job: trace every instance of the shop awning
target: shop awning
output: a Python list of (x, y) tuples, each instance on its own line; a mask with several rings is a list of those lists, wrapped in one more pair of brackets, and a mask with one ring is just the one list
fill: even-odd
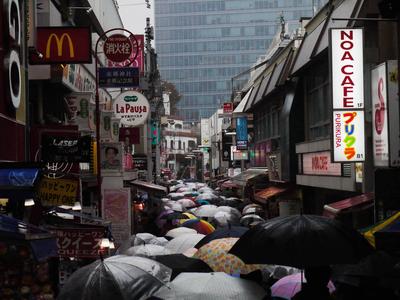
[(262, 203), (266, 203), (268, 200), (272, 198), (280, 195), (288, 190), (288, 187), (280, 186), (271, 186), (269, 187), (264, 189), (260, 191), (255, 194), (255, 199), (260, 202)]
[(372, 192), (349, 198), (336, 202), (332, 203), (328, 205), (324, 205), (324, 210), (323, 215), (334, 219), (337, 215), (351, 211), (357, 209), (367, 208), (373, 205), (374, 194)]
[(260, 85), (260, 83), (254, 85), (249, 96), (249, 98), (245, 106), (244, 111), (244, 112), (248, 111), (249, 108), (251, 108), (255, 99), (256, 95), (258, 92)]
[(252, 106), (253, 106), (259, 102), (260, 102), (264, 95), (266, 90), (268, 87), (272, 74), (274, 73), (275, 67), (269, 73), (264, 76), (261, 82), (259, 90), (253, 102)]
[(55, 236), (48, 231), (47, 231), (35, 226), (5, 215), (0, 215), (0, 234), (1, 240), (10, 241), (23, 241), (29, 243), (32, 249), (33, 253), (38, 261), (42, 261), (50, 257), (57, 256), (57, 250), (58, 250)]
[(248, 181), (254, 179), (259, 176), (261, 177), (265, 177), (265, 179), (268, 175), (268, 171), (267, 168), (252, 168), (246, 170), (235, 176), (231, 178), (232, 183), (233, 183), (240, 186), (245, 186)]
[(130, 184), (139, 188), (139, 189), (156, 191), (159, 192), (167, 193), (167, 187), (162, 186), (147, 182), (138, 180), (134, 180), (129, 182)]
[(237, 107), (235, 108), (234, 113), (243, 113), (244, 111), (244, 109), (247, 103), (251, 93), (253, 89), (253, 87), (252, 86), (243, 98)]

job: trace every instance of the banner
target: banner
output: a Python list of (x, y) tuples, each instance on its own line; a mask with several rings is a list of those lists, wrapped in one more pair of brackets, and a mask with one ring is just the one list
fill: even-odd
[(130, 188), (122, 188), (120, 189), (105, 189), (103, 196), (103, 215), (102, 213), (104, 219), (111, 222), (111, 228), (112, 234), (115, 240), (116, 248), (124, 241), (128, 239), (131, 235), (131, 209)]
[(333, 111), (333, 118), (334, 122), (333, 131), (333, 150), (335, 162), (361, 162), (365, 160), (365, 144), (364, 121), (364, 111), (361, 110), (357, 111), (343, 111)]
[(111, 121), (113, 113), (112, 111), (106, 111), (102, 110), (100, 116), (101, 114), (101, 119), (100, 134), (101, 140), (106, 141), (111, 141), (112, 135)]
[(37, 195), (41, 202), (42, 206), (57, 206), (64, 205), (73, 206), (77, 200), (78, 184), (78, 180), (64, 179), (51, 179), (43, 177), (39, 184), (38, 191)]
[(36, 27), (36, 51), (30, 52), (30, 64), (67, 64), (90, 63), (92, 62), (92, 58), (91, 49), (92, 45), (91, 40), (91, 32), (90, 27), (57, 27), (54, 26), (50, 27)]

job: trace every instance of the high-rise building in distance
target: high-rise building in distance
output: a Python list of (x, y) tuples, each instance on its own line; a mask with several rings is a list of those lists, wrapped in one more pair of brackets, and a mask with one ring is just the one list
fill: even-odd
[[(179, 115), (187, 122), (197, 122), (202, 118), (210, 117), (220, 105), (230, 99), (232, 90), (231, 78), (254, 64), (259, 56), (265, 54), (267, 49), (276, 33), (280, 28), (280, 20), (282, 15), (288, 25), (290, 32), (297, 28), (301, 17), (311, 17), (316, 9), (320, 8), (328, 0), (226, 0), (222, 1), (210, 0), (155, 0), (155, 42), (159, 67), (162, 79), (174, 83), (182, 98), (177, 106)], [(235, 81), (233, 85), (240, 85), (240, 81)], [(244, 77), (240, 79), (244, 82), (248, 79)]]

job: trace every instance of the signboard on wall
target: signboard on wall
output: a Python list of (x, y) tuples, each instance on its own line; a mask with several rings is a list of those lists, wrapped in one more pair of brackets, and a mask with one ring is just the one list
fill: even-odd
[(91, 40), (91, 32), (90, 27), (56, 27), (54, 26), (50, 27), (36, 27), (36, 51), (30, 52), (30, 64), (63, 64), (92, 63), (92, 58), (91, 49), (92, 45)]
[(236, 118), (236, 144), (237, 150), (247, 150), (248, 148), (248, 139), (247, 122), (247, 118), (245, 117), (240, 117)]
[(331, 68), (333, 109), (342, 109), (346, 110), (359, 109), (364, 109), (364, 74), (363, 67), (364, 63), (363, 54), (363, 29), (359, 28), (331, 28), (330, 34)]
[(281, 181), (281, 154), (278, 152), (276, 153), (267, 154), (267, 163), (269, 180), (272, 181)]
[(211, 139), (210, 132), (209, 119), (201, 119), (201, 146), (204, 147), (211, 147)]
[(111, 228), (115, 242), (117, 248), (124, 241), (125, 241), (130, 237), (131, 233), (131, 209), (130, 188), (122, 188), (118, 189), (105, 189), (103, 193), (103, 204), (102, 206), (104, 219), (111, 222)]
[(105, 88), (134, 88), (139, 87), (139, 69), (132, 67), (99, 67), (99, 86)]
[(62, 228), (54, 231), (56, 235), (57, 240), (58, 252), (58, 256), (66, 258), (70, 257), (79, 258), (98, 258), (102, 238), (104, 237), (104, 228)]
[(41, 157), (42, 161), (47, 162), (90, 162), (91, 156), (90, 158), (91, 140), (92, 142), (91, 136), (76, 137), (60, 136), (46, 134), (42, 136), (41, 145)]
[(332, 145), (334, 162), (361, 162), (365, 160), (364, 97), (364, 74), (363, 67), (364, 63), (363, 54), (363, 29), (359, 28), (332, 28), (330, 31), (330, 70), (332, 93), (333, 120)]
[(114, 113), (116, 117), (121, 119), (121, 124), (129, 126), (138, 126), (144, 124), (149, 116), (150, 112), (150, 105), (146, 97), (139, 92), (131, 91), (125, 91), (117, 96), (113, 103)]
[(341, 163), (331, 163), (331, 153), (328, 151), (322, 151), (324, 152), (306, 153), (302, 154), (302, 164), (303, 174), (308, 175), (320, 175), (337, 176), (341, 176)]
[(223, 104), (223, 114), (231, 114), (233, 111), (233, 103), (231, 102), (226, 102), (224, 103)]
[(37, 195), (41, 202), (42, 206), (55, 206), (64, 205), (73, 206), (77, 200), (78, 184), (78, 180), (64, 179), (51, 179), (43, 177), (39, 184), (38, 191)]
[(348, 111), (340, 111), (333, 111), (334, 130), (333, 135), (333, 151), (335, 162), (362, 162), (365, 158), (364, 111), (360, 110)]
[(371, 71), (371, 86), (372, 108), (372, 116), (373, 120), (372, 124), (373, 128), (373, 148), (374, 162), (375, 166), (381, 166), (385, 167), (389, 166), (389, 130), (388, 126), (389, 124), (388, 115), (387, 90), (386, 63), (384, 63), (379, 65)]
[(371, 87), (372, 105), (373, 127), (373, 143), (374, 165), (380, 167), (396, 167), (400, 166), (400, 146), (399, 125), (398, 119), (399, 113), (399, 105), (397, 93), (398, 88), (397, 83), (398, 78), (397, 69), (397, 61), (389, 61), (376, 66), (371, 72)]
[(100, 149), (101, 153), (100, 152), (101, 160), (101, 167), (102, 171), (110, 171), (117, 172), (122, 170), (122, 147), (121, 143), (101, 143)]

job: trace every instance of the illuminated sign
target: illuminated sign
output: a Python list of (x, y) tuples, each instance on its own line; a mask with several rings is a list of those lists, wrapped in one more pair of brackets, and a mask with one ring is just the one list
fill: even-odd
[(330, 32), (331, 67), (332, 91), (333, 109), (345, 109), (349, 110), (354, 109), (364, 109), (364, 86), (363, 82), (364, 78), (363, 69), (363, 29), (340, 29), (333, 28)]
[(248, 139), (247, 122), (247, 118), (245, 117), (238, 117), (236, 120), (236, 142), (237, 150), (247, 150), (248, 146)]
[(91, 33), (89, 27), (37, 27), (37, 40), (36, 51), (30, 54), (30, 64), (58, 64), (81, 63), (92, 63), (91, 46)]
[(73, 206), (77, 200), (78, 184), (78, 180), (64, 179), (54, 179), (42, 178), (39, 185), (38, 190), (38, 198), (40, 199), (43, 206), (53, 206), (66, 205)]
[(302, 173), (306, 175), (322, 175), (337, 176), (341, 176), (341, 163), (331, 163), (331, 154), (328, 150), (323, 152), (308, 153), (302, 154)]
[(343, 111), (333, 110), (333, 120), (334, 124), (333, 129), (333, 153), (335, 162), (359, 162), (365, 160), (365, 148), (364, 117), (364, 111), (360, 110), (356, 111)]

